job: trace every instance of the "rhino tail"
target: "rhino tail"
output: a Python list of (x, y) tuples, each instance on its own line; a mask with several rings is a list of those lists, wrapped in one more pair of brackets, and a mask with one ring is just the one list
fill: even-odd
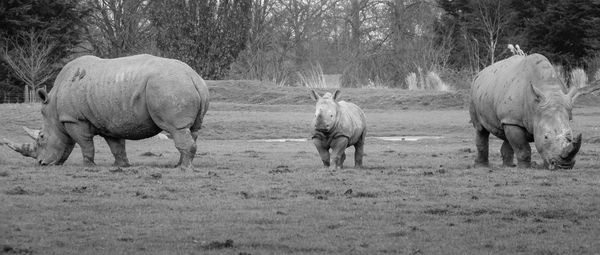
[(209, 106), (209, 92), (206, 85), (205, 81), (198, 75), (195, 75), (195, 77), (192, 77), (192, 81), (199, 96), (201, 100), (201, 108), (197, 115), (197, 116), (193, 124), (190, 129), (192, 130), (192, 131), (201, 129), (203, 118), (207, 111)]

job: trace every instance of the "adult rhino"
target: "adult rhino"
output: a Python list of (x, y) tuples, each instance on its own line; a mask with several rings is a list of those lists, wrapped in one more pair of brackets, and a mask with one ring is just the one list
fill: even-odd
[(356, 105), (352, 103), (343, 101), (336, 102), (340, 94), (340, 90), (336, 90), (333, 95), (327, 91), (322, 97), (312, 89), (310, 95), (316, 102), (316, 106), (315, 117), (312, 123), (312, 139), (325, 167), (330, 167), (330, 149), (332, 150), (334, 165), (334, 169), (343, 168), (343, 163), (346, 157), (345, 150), (347, 147), (354, 146), (355, 150), (355, 167), (362, 167), (362, 162), (366, 132), (366, 120), (364, 112)]
[(40, 165), (60, 165), (68, 158), (75, 144), (80, 144), (84, 165), (94, 165), (94, 148), (93, 137), (98, 134), (106, 140), (115, 159), (114, 166), (130, 166), (125, 149), (125, 139), (134, 140), (152, 137), (163, 130), (171, 134), (176, 147), (180, 153), (179, 165), (183, 170), (192, 168), (192, 163), (196, 150), (196, 139), (209, 103), (209, 92), (203, 79), (190, 67), (181, 61), (148, 55), (137, 55), (112, 59), (103, 59), (92, 56), (82, 56), (66, 64), (58, 75), (49, 94), (42, 88), (36, 92), (43, 104), (41, 111), (44, 122), (42, 131), (26, 129), (27, 133), (37, 141), (33, 144), (18, 144), (8, 141), (10, 147), (25, 156), (36, 158)]
[(471, 91), (470, 118), (476, 132), (475, 140), (477, 151), (476, 165), (488, 166), (488, 141), (490, 133), (503, 140), (501, 151), (504, 166), (514, 166), (513, 159), (515, 152), (517, 157), (517, 163), (519, 167), (531, 167), (531, 149), (529, 143), (533, 141), (542, 158), (545, 167), (551, 169), (558, 168), (571, 169), (575, 163), (575, 156), (581, 145), (581, 134), (574, 136), (570, 123), (573, 105), (578, 96), (600, 89), (598, 85), (581, 88), (577, 85), (572, 86), (568, 91), (558, 77), (553, 67), (547, 58), (539, 54), (533, 54), (526, 56), (516, 55), (504, 60), (497, 62), (481, 71), (475, 78), (472, 84)]

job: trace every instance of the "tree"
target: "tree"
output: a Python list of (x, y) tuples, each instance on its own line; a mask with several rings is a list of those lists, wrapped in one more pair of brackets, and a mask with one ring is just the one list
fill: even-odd
[(485, 35), (483, 41), (487, 50), (489, 61), (486, 65), (490, 65), (494, 63), (496, 58), (496, 52), (500, 38), (505, 35), (504, 31), (514, 15), (512, 9), (508, 7), (509, 2), (501, 0), (481, 0), (476, 2), (475, 20), (482, 22), (480, 28)]
[(204, 77), (210, 79), (218, 79), (226, 75), (232, 62), (236, 59), (239, 53), (244, 49), (247, 42), (249, 31), (251, 1), (247, 0), (220, 0), (181, 1), (156, 0), (150, 3), (150, 19), (156, 30), (156, 46), (164, 56), (178, 59), (187, 63), (195, 69)]
[(148, 17), (148, 10), (149, 2), (146, 0), (87, 0), (86, 3), (91, 12), (88, 17), (85, 37), (92, 47), (90, 50), (95, 56), (114, 58), (143, 52), (147, 52), (151, 40), (152, 32), (152, 27)]
[(282, 0), (278, 0), (281, 7), (280, 14), (285, 19), (282, 26), (286, 31), (287, 39), (294, 50), (293, 60), (298, 68), (309, 62), (310, 57), (309, 46), (312, 40), (318, 36), (326, 32), (323, 28), (325, 20), (334, 8), (339, 0), (300, 0), (294, 1)]
[(508, 40), (514, 32), (509, 30), (516, 24), (515, 20), (516, 14), (511, 5), (512, 1), (494, 0), (460, 0), (456, 1), (448, 0), (439, 0), (438, 3), (445, 12), (437, 30), (439, 34), (451, 29), (456, 47), (452, 53), (452, 61), (458, 66), (463, 66), (468, 65), (472, 70), (477, 71), (495, 62), (499, 56), (498, 52), (502, 53), (501, 49), (505, 49), (508, 43), (519, 44), (519, 42), (512, 42)]
[(550, 2), (540, 6), (540, 4), (518, 10), (523, 18), (524, 27), (523, 31), (526, 36), (527, 41), (526, 46), (529, 51), (541, 53), (548, 57), (551, 61), (561, 64), (566, 67), (567, 71), (575, 67), (581, 66), (586, 67), (586, 59), (600, 52), (600, 4), (598, 1), (584, 0), (574, 0), (572, 1), (564, 1)]
[(9, 51), (7, 46), (2, 51), (2, 58), (12, 70), (15, 76), (20, 80), (26, 84), (24, 91), (25, 102), (31, 102), (36, 101), (35, 91), (46, 83), (53, 75), (54, 70), (51, 65), (49, 56), (55, 46), (50, 40), (48, 35), (45, 31), (37, 32), (31, 31), (22, 33), (12, 41), (9, 42), (13, 49)]
[[(78, 0), (12, 0), (8, 1), (0, 1), (0, 46), (10, 52), (15, 45), (25, 45), (27, 40), (21, 36), (22, 33), (32, 31), (37, 34), (43, 33), (47, 34), (47, 40), (54, 46), (47, 55), (47, 61), (52, 66), (53, 72), (61, 68), (67, 57), (69, 57), (81, 42), (81, 33), (83, 25), (83, 19), (88, 13), (86, 9), (80, 5)], [(13, 91), (17, 87), (21, 87), (20, 81), (15, 77), (7, 63), (3, 60), (0, 64), (0, 90), (5, 91)]]

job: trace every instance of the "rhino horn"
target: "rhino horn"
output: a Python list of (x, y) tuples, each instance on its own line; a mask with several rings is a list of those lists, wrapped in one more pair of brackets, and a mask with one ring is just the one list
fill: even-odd
[(38, 138), (41, 131), (39, 130), (31, 129), (24, 126), (22, 127), (29, 136), (35, 140)]
[(580, 133), (574, 140), (574, 141), (570, 143), (567, 147), (564, 148), (561, 154), (561, 158), (566, 159), (572, 159), (578, 152), (581, 146), (582, 142), (582, 136)]
[(37, 153), (35, 149), (35, 145), (32, 143), (15, 143), (5, 138), (4, 137), (3, 141), (0, 141), (0, 145), (6, 145), (10, 148), (17, 152), (18, 152), (24, 156), (29, 157), (35, 158), (37, 157)]

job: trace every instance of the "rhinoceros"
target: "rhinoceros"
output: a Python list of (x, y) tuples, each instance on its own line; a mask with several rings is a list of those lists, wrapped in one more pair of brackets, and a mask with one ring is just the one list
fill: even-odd
[(196, 150), (196, 140), (209, 104), (209, 91), (203, 79), (190, 67), (181, 61), (144, 54), (112, 59), (103, 59), (93, 56), (83, 56), (75, 59), (65, 65), (58, 75), (49, 93), (42, 89), (36, 91), (42, 103), (43, 127), (41, 131), (26, 129), (27, 133), (36, 140), (33, 144), (19, 144), (7, 141), (10, 147), (25, 156), (36, 158), (40, 165), (60, 165), (68, 158), (75, 144), (80, 145), (85, 165), (94, 165), (94, 148), (93, 137), (98, 134), (106, 140), (115, 159), (114, 166), (130, 166), (125, 149), (125, 139), (136, 140), (152, 137), (163, 130), (171, 134), (176, 147), (180, 153), (179, 165), (184, 170), (192, 168), (192, 163)]
[(356, 105), (352, 103), (343, 101), (336, 102), (340, 94), (340, 90), (336, 90), (333, 95), (328, 92), (321, 97), (316, 91), (311, 90), (310, 95), (316, 102), (316, 106), (315, 117), (312, 123), (312, 140), (317, 149), (320, 156), (325, 167), (330, 167), (330, 149), (332, 150), (334, 165), (333, 169), (343, 168), (343, 163), (346, 157), (345, 149), (351, 146), (355, 147), (355, 167), (362, 167), (362, 163), (364, 148), (364, 144), (366, 133), (366, 118), (364, 112)]
[(513, 161), (515, 153), (517, 157), (517, 166), (526, 168), (531, 167), (531, 151), (530, 142), (535, 142), (535, 146), (542, 158), (544, 167), (551, 169), (559, 168), (570, 169), (575, 165), (575, 157), (581, 145), (581, 134), (574, 136), (570, 123), (573, 105), (578, 96), (599, 89), (597, 85), (587, 87), (574, 85), (568, 90), (558, 77), (552, 65), (547, 58), (539, 54), (534, 54), (525, 56), (517, 55), (495, 63), (481, 71), (475, 78), (471, 87), (470, 115), (472, 124), (476, 130), (475, 141), (477, 149), (476, 165), (483, 166), (488, 166), (489, 133), (505, 141), (500, 148), (504, 166), (515, 166)]

